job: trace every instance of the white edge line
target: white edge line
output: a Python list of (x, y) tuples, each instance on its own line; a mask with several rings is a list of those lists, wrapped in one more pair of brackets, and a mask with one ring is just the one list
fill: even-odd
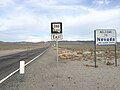
[[(7, 76), (1, 80), (0, 81), (0, 85), (2, 83), (10, 77), (20, 70), (20, 69), (21, 68), (17, 69)], [(49, 48), (47, 49), (43, 52), (31, 60), (24, 65), (26, 66), (35, 60), (46, 52)]]
[(7, 76), (1, 80), (0, 79), (0, 84), (10, 77), (14, 74), (20, 70), (18, 69), (16, 70)]

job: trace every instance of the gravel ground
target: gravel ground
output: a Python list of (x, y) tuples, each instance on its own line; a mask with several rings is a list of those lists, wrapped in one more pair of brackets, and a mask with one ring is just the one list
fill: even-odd
[[(56, 52), (51, 47), (46, 54), (42, 55), (39, 59), (36, 60), (32, 63), (26, 67), (26, 70), (25, 75), (19, 75), (19, 73), (17, 73), (6, 81), (0, 85), (0, 90), (120, 90), (120, 60), (118, 60), (118, 66), (116, 67), (113, 65), (108, 66), (103, 63), (99, 62), (97, 62), (98, 67), (96, 68), (92, 67), (94, 63), (90, 61), (81, 61), (73, 60), (75, 61), (68, 60), (70, 61), (65, 60), (61, 60), (60, 59), (58, 68), (57, 69), (56, 62)], [(86, 66), (87, 65), (89, 66)]]
[(14, 50), (1, 50), (0, 53), (0, 57), (3, 56), (13, 54), (27, 50), (25, 49), (16, 49)]

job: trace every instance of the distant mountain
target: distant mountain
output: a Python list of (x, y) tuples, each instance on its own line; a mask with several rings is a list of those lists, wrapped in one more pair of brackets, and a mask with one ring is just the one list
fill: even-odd
[(8, 42), (0, 41), (0, 44), (43, 44), (46, 43), (42, 41), (40, 42), (28, 42), (24, 41), (18, 42)]
[[(90, 40), (92, 41), (69, 41), (65, 40), (67, 41), (59, 41), (59, 44), (62, 45), (62, 44), (67, 45), (75, 45), (78, 44), (76, 45), (81, 44), (86, 44), (93, 45), (94, 43), (94, 41)], [(49, 43), (53, 44), (57, 43), (54, 41), (48, 41)], [(117, 42), (118, 45), (120, 45), (120, 42)]]
[[(55, 44), (56, 42), (55, 41), (51, 41), (43, 42), (45, 41), (37, 42), (28, 42), (24, 41), (18, 42), (8, 42), (0, 41), (0, 44), (30, 44), (28, 45), (33, 44), (47, 44), (45, 43), (50, 44)], [(63, 41), (59, 41), (59, 44), (66, 44), (67, 46), (67, 44), (71, 45), (72, 44), (94, 44), (94, 41), (90, 40), (92, 41), (69, 41), (65, 40)], [(120, 42), (117, 42), (118, 45), (120, 45)]]
[(3, 43), (3, 41), (0, 41), (0, 43)]

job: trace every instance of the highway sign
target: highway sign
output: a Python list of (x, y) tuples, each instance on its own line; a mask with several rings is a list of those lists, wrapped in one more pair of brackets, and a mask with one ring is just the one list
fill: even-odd
[(52, 22), (51, 25), (51, 33), (54, 34), (58, 34), (62, 33), (62, 22)]
[(95, 30), (95, 34), (94, 32), (95, 36), (95, 41), (96, 45), (115, 45), (117, 41), (116, 34), (116, 30), (114, 29), (99, 29)]
[(52, 34), (51, 37), (52, 40), (57, 41), (58, 40), (62, 40), (63, 37), (62, 34)]

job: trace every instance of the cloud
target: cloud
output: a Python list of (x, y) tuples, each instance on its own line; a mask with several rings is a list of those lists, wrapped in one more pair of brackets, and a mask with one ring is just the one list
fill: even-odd
[[(119, 28), (120, 28), (119, 24), (120, 22), (119, 17), (120, 19), (120, 8), (115, 6), (114, 8), (100, 9), (96, 8), (94, 5), (98, 5), (99, 6), (102, 4), (106, 5), (111, 4), (112, 0), (92, 0), (94, 1), (93, 5), (88, 5), (90, 6), (83, 5), (88, 1), (89, 4), (91, 2), (87, 0), (69, 0), (65, 1), (57, 0), (24, 0), (20, 1), (14, 0), (2, 0), (2, 2), (0, 2), (1, 5), (3, 5), (0, 9), (2, 11), (0, 15), (0, 34), (1, 38), (0, 40), (21, 41), (41, 41), (45, 40), (46, 41), (51, 39), (50, 32), (50, 23), (56, 21), (61, 21), (63, 24), (63, 34), (64, 40), (81, 40), (79, 39), (86, 40), (93, 39), (93, 30), (99, 28), (114, 28), (117, 30), (118, 34), (120, 33)], [(120, 36), (118, 36), (119, 37), (120, 39)]]
[[(120, 33), (119, 28), (120, 28), (119, 25), (120, 19), (119, 21), (120, 15), (119, 17), (120, 9), (111, 9), (113, 10), (109, 10), (103, 11), (105, 10), (99, 11), (95, 11), (91, 13), (81, 16), (82, 15), (74, 17), (72, 16), (65, 16), (63, 21), (64, 23), (64, 31), (65, 29), (64, 33), (66, 33), (65, 36), (66, 36), (70, 36), (68, 37), (70, 38), (67, 37), (67, 39), (70, 39), (69, 40), (74, 38), (74, 36), (76, 40), (77, 38), (80, 39), (84, 40), (87, 39), (85, 40), (92, 39), (93, 41), (93, 31), (96, 29), (116, 29), (118, 34)], [(119, 39), (120, 37), (120, 36), (118, 37)]]
[(0, 0), (0, 7), (6, 7), (12, 4), (13, 6), (14, 2), (13, 0)]
[(27, 39), (26, 36), (19, 37), (24, 39), (23, 40), (23, 41), (34, 42), (46, 41), (50, 41), (51, 39), (51, 37), (49, 36), (42, 36), (44, 37), (38, 36), (33, 36), (29, 35), (31, 36), (27, 36)]
[(31, 29), (35, 30), (39, 30), (37, 29), (41, 30), (45, 30), (49, 29), (47, 28), (46, 27), (49, 21), (47, 17), (42, 15), (43, 16), (39, 15), (36, 15), (32, 13), (28, 12), (27, 13), (23, 11), (22, 11), (22, 14), (18, 14), (20, 13), (21, 13), (21, 12), (17, 11), (15, 12), (11, 12), (11, 16), (10, 14), (9, 17), (5, 19), (0, 19), (1, 20), (0, 25), (1, 25), (0, 30), (8, 30), (8, 31), (13, 29), (16, 30), (14, 29), (18, 30), (21, 29), (22, 30), (26, 29), (27, 30), (33, 30)]
[[(77, 26), (75, 27), (82, 25), (86, 25), (93, 24), (97, 23), (98, 25), (101, 24), (105, 25), (109, 23), (111, 20), (113, 23), (114, 23), (117, 19), (119, 23), (118, 17), (119, 18), (120, 18), (119, 13), (120, 13), (120, 9), (111, 9), (113, 10), (109, 10), (103, 11), (105, 10), (100, 11), (97, 11), (95, 10), (90, 13), (82, 15), (83, 16), (79, 15), (75, 17), (73, 16), (64, 16), (64, 20), (66, 20), (63, 22), (67, 23), (68, 28), (69, 27), (72, 27)], [(107, 22), (108, 22), (108, 23), (104, 23)]]
[(94, 0), (94, 3), (96, 3), (100, 5), (105, 4), (106, 4), (106, 5), (111, 3), (111, 0)]
[(8, 27), (4, 25), (0, 25), (0, 31), (4, 31), (8, 29)]
[(25, 2), (28, 6), (37, 7), (45, 6), (49, 6), (53, 5), (57, 3), (57, 0), (26, 0)]

